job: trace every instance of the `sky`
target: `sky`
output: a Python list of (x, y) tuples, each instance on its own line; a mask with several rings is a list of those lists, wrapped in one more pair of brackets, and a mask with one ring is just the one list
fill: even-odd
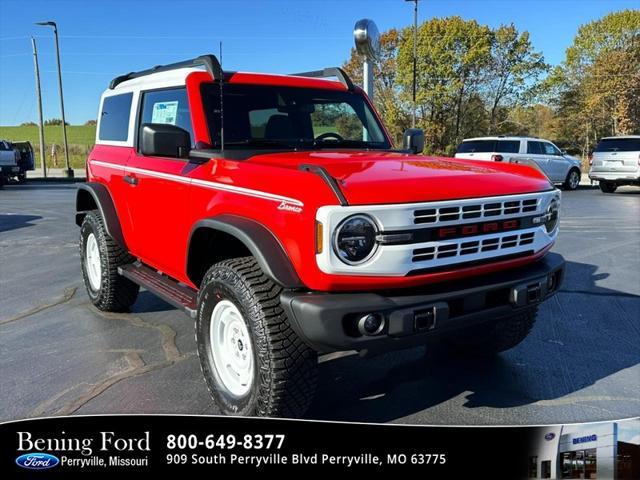
[[(44, 0), (0, 0), (0, 125), (14, 125), (37, 120), (34, 73), (30, 37), (36, 38), (40, 63), (44, 118), (60, 118), (54, 43), (52, 29), (33, 25), (38, 21), (53, 20), (58, 22), (66, 115), (68, 123), (79, 124), (95, 118), (100, 94), (112, 78), (122, 73), (218, 52), (219, 42), (223, 41), (223, 67), (228, 70), (287, 73), (340, 65), (348, 58), (353, 43), (352, 30), (357, 19), (372, 18), (381, 32), (393, 27), (400, 28), (413, 23), (413, 4), (402, 0), (213, 0), (206, 1), (172, 0)], [(543, 53), (548, 63), (560, 63), (579, 26), (614, 11), (640, 7), (640, 0), (420, 0), (419, 22), (430, 18), (457, 15), (493, 27), (513, 22), (521, 31), (528, 30), (535, 48)]]

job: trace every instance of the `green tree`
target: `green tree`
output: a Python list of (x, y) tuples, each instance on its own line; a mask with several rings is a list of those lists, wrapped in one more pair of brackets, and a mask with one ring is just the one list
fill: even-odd
[[(490, 63), (491, 43), (491, 33), (488, 27), (478, 24), (475, 20), (466, 21), (459, 17), (433, 18), (418, 27), (417, 64), (416, 82), (419, 125), (425, 130), (425, 139), (430, 151), (443, 154), (461, 139), (461, 127), (467, 98), (479, 91), (483, 72)], [(413, 75), (413, 28), (407, 28), (402, 31), (398, 55), (398, 79), (403, 88), (403, 97), (408, 100), (411, 90)]]
[(529, 32), (519, 33), (514, 24), (500, 26), (492, 32), (492, 40), (491, 63), (487, 73), (487, 97), (490, 110), (489, 134), (496, 133), (496, 125), (498, 121), (498, 109), (505, 101), (512, 105), (517, 105), (524, 95), (548, 68), (541, 53), (535, 52), (529, 38)]
[(545, 82), (546, 92), (555, 108), (558, 119), (556, 123), (556, 138), (564, 145), (580, 146), (585, 154), (602, 136), (640, 132), (640, 10), (625, 10), (612, 13), (580, 27), (572, 44), (567, 50), (564, 62), (556, 68)]

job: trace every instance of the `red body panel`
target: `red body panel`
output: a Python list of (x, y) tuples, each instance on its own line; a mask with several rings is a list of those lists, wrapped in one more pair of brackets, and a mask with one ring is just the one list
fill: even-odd
[[(552, 188), (543, 173), (529, 167), (418, 156), (399, 153), (346, 150), (284, 153), (257, 155), (242, 161), (214, 158), (200, 165), (179, 159), (148, 157), (139, 154), (134, 148), (96, 145), (89, 158), (89, 180), (105, 184), (112, 195), (129, 250), (143, 261), (182, 282), (192, 285), (185, 272), (189, 237), (193, 227), (199, 220), (225, 213), (251, 218), (267, 227), (280, 242), (303, 283), (311, 290), (369, 290), (408, 287), (482, 274), (530, 263), (544, 254), (546, 249), (526, 258), (497, 262), (481, 266), (407, 277), (330, 275), (320, 271), (315, 260), (315, 217), (318, 207), (338, 204), (337, 198), (320, 176), (297, 168), (303, 163), (321, 165), (336, 179), (350, 204), (359, 205), (419, 202), (536, 192)], [(186, 81), (195, 141), (210, 142), (200, 95), (200, 84), (212, 80), (206, 72), (189, 74)], [(341, 83), (308, 78), (236, 73), (228, 80), (236, 83), (281, 84), (302, 87), (345, 89)], [(125, 173), (136, 178), (139, 182), (135, 185), (122, 181)]]

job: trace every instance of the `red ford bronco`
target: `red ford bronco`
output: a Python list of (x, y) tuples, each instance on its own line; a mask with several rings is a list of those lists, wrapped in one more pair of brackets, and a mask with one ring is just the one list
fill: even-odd
[(533, 326), (538, 304), (556, 292), (563, 276), (564, 259), (549, 252), (558, 234), (560, 194), (542, 172), (527, 166), (418, 156), (425, 139), (419, 129), (406, 130), (403, 149), (396, 149), (367, 96), (338, 67), (286, 76), (223, 71), (213, 55), (116, 77), (101, 97), (96, 143), (87, 161), (87, 181), (77, 192), (76, 222), (79, 226), (83, 280), (92, 303), (102, 311), (123, 311), (133, 305), (141, 286), (194, 317), (198, 352), (204, 377), (215, 401), (226, 415), (302, 416), (314, 395), (318, 354), (337, 351), (372, 353), (424, 344), (433, 339), (460, 352), (500, 352), (521, 343)]

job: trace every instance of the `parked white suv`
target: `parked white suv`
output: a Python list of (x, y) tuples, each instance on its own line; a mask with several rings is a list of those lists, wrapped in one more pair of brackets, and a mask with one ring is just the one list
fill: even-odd
[(550, 141), (532, 137), (496, 136), (465, 139), (458, 147), (455, 158), (530, 164), (542, 170), (553, 183), (562, 184), (565, 189), (574, 190), (578, 187), (581, 177), (581, 163), (579, 159), (566, 154)]
[(591, 166), (589, 176), (592, 180), (599, 181), (600, 189), (606, 193), (613, 193), (621, 185), (640, 185), (640, 135), (631, 135), (629, 136), (608, 137), (602, 138), (593, 152), (590, 161)]

